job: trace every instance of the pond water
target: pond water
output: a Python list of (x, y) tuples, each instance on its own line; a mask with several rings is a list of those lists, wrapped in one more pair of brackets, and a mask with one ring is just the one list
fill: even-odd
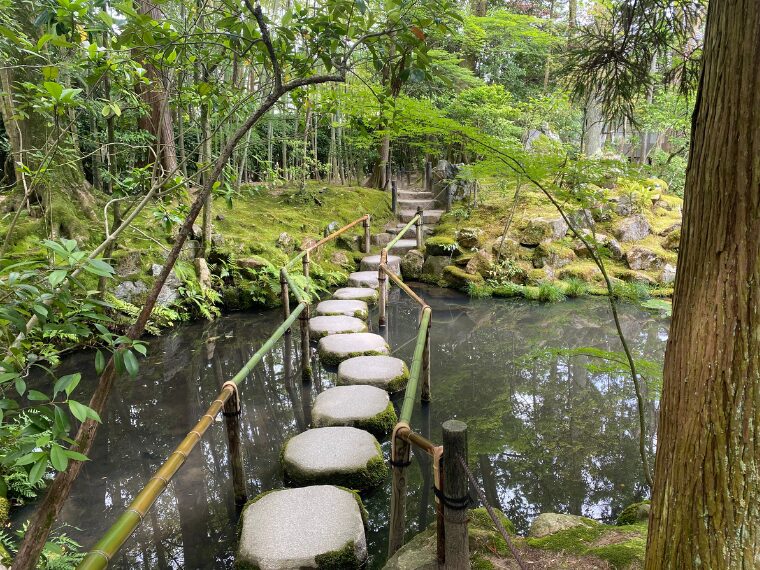
[[(412, 427), (439, 443), (441, 422), (454, 417), (469, 423), (469, 461), (491, 504), (500, 507), (522, 532), (539, 512), (566, 512), (611, 521), (626, 504), (646, 497), (638, 452), (638, 427), (631, 380), (624, 375), (604, 369), (587, 369), (582, 358), (545, 351), (591, 346), (607, 350), (620, 349), (605, 299), (589, 299), (550, 304), (500, 300), (474, 300), (442, 288), (415, 286), (433, 308), (432, 345), (432, 403), (424, 409), (417, 405)], [(88, 549), (95, 543), (204, 412), (224, 381), (232, 376), (281, 322), (279, 311), (227, 315), (215, 322), (184, 325), (151, 342), (137, 379), (122, 378), (116, 384), (91, 454), (60, 517), (66, 532)], [(115, 568), (232, 568), (238, 515), (234, 504), (223, 420), (220, 416), (110, 567)], [(248, 497), (283, 485), (278, 453), (286, 439), (308, 427), (311, 402), (316, 394), (334, 384), (335, 373), (317, 368), (311, 385), (300, 382), (299, 336), (295, 330), (290, 341), (281, 340), (241, 387), (244, 466)], [(657, 315), (628, 304), (621, 309), (624, 330), (637, 355), (661, 363), (669, 322)], [(424, 456), (415, 454), (411, 469), (406, 520), (410, 535), (433, 521), (430, 465)], [(410, 361), (416, 330), (417, 307), (395, 289), (389, 304), (388, 339), (396, 355)], [(369, 515), (368, 538), (372, 567), (381, 567), (385, 559), (390, 483), (364, 497)], [(83, 385), (95, 383), (92, 354), (79, 353), (66, 360), (65, 369), (85, 371)], [(651, 400), (647, 412), (652, 433), (656, 419), (656, 404)]]

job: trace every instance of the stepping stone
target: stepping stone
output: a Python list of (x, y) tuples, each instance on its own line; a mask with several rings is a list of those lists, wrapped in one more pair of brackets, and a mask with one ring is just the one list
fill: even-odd
[(356, 356), (373, 355), (388, 355), (390, 350), (383, 336), (371, 333), (363, 332), (350, 334), (337, 334), (326, 336), (320, 339), (318, 345), (318, 354), (323, 364), (336, 366), (343, 361)]
[(400, 239), (391, 249), (391, 251), (404, 253), (412, 249), (417, 249), (417, 243), (416, 239)]
[(348, 426), (368, 431), (377, 437), (384, 437), (392, 430), (397, 420), (395, 410), (386, 391), (382, 389), (366, 385), (354, 385), (333, 387), (319, 394), (314, 402), (312, 410), (312, 422), (315, 427)]
[(376, 486), (383, 482), (388, 472), (379, 443), (373, 435), (366, 431), (352, 427), (323, 427), (308, 430), (291, 438), (285, 444), (282, 455), (283, 467), (288, 478), (297, 484), (304, 485), (329, 483), (357, 490), (365, 490)]
[(339, 567), (360, 568), (367, 559), (367, 548), (361, 504), (355, 493), (329, 485), (271, 491), (260, 495), (248, 504), (243, 511), (240, 526), (241, 532), (235, 564), (235, 568), (258, 568), (262, 570), (274, 570), (327, 567), (331, 561), (340, 560), (343, 564)]
[[(361, 261), (361, 271), (378, 271), (380, 263), (380, 255), (371, 255), (364, 257)], [(400, 266), (401, 257), (393, 255), (388, 255), (387, 261), (387, 265), (390, 270), (397, 275), (401, 275)]]
[(403, 360), (389, 356), (360, 356), (345, 360), (338, 366), (337, 385), (368, 385), (384, 389), (390, 393), (405, 389), (409, 376), (409, 369)]
[(363, 301), (368, 304), (376, 303), (378, 299), (378, 291), (374, 289), (370, 288), (347, 287), (338, 289), (333, 293), (333, 300), (358, 300)]
[[(444, 210), (439, 210), (432, 209), (423, 211), (423, 224), (437, 224), (444, 213)], [(406, 223), (412, 220), (417, 213), (416, 210), (400, 210), (399, 217), (402, 222)]]
[(350, 273), (348, 281), (348, 285), (351, 287), (366, 288), (379, 288), (378, 271), (374, 271), (365, 271)]
[(316, 307), (315, 311), (317, 316), (333, 316), (340, 315), (349, 316), (366, 320), (368, 317), (368, 307), (366, 302), (357, 300), (327, 300), (319, 303)]
[(437, 204), (435, 199), (429, 198), (419, 198), (421, 197), (409, 198), (405, 197), (398, 200), (398, 206), (401, 211), (412, 210), (416, 211), (419, 206), (424, 210), (430, 210), (435, 209)]
[(309, 331), (312, 338), (318, 339), (329, 335), (366, 332), (368, 330), (367, 325), (363, 320), (354, 317), (344, 316), (317, 316), (309, 319)]

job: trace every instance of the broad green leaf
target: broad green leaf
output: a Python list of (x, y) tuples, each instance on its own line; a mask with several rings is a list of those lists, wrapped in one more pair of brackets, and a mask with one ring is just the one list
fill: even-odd
[(124, 364), (127, 371), (132, 378), (136, 377), (138, 373), (139, 369), (139, 364), (134, 354), (131, 350), (128, 349), (124, 351)]
[(82, 374), (78, 373), (67, 375), (62, 377), (57, 380), (54, 386), (54, 396), (60, 392), (64, 390), (69, 397), (81, 380), (81, 375)]
[(65, 269), (56, 269), (55, 271), (51, 271), (48, 276), (48, 280), (51, 286), (56, 287), (62, 283), (68, 273)]
[(105, 358), (101, 350), (97, 350), (95, 358), (95, 367), (97, 374), (101, 374), (105, 368), (106, 363)]
[(29, 477), (29, 483), (33, 485), (37, 483), (41, 479), (44, 474), (48, 462), (47, 457), (43, 453), (43, 457), (38, 460), (37, 461), (30, 470)]
[(64, 471), (68, 465), (68, 458), (62, 448), (56, 444), (51, 447), (50, 458), (51, 463), (56, 470), (60, 471)]
[(43, 83), (43, 85), (46, 91), (56, 100), (60, 100), (62, 94), (64, 89), (63, 85), (53, 81), (47, 81)]
[(30, 390), (27, 395), (27, 398), (31, 401), (48, 401), (49, 397), (43, 393), (39, 391), (35, 390)]
[(69, 408), (71, 412), (80, 422), (84, 422), (87, 417), (87, 407), (82, 404), (78, 402), (73, 400), (68, 401)]

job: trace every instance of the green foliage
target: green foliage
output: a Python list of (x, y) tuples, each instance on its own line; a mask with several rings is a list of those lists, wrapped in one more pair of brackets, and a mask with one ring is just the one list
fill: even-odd
[(539, 284), (538, 296), (538, 300), (544, 302), (556, 302), (564, 300), (565, 296), (562, 291), (557, 285), (547, 282), (543, 282)]
[[(81, 546), (60, 529), (50, 536), (44, 547), (37, 565), (37, 570), (73, 570), (85, 558), (85, 553), (81, 551)], [(28, 521), (15, 533), (15, 538), (4, 530), (0, 531), (0, 552), (4, 551), (10, 555), (15, 554), (17, 548), (17, 544), (28, 530)], [(3, 558), (0, 563), (10, 563), (10, 561)]]
[(574, 298), (582, 297), (588, 294), (589, 288), (587, 283), (579, 279), (575, 278), (570, 278), (564, 282), (565, 286), (564, 293), (567, 297)]
[(612, 291), (614, 298), (629, 301), (637, 301), (650, 298), (650, 293), (649, 288), (646, 284), (639, 282), (625, 282), (616, 280), (613, 284), (613, 288)]

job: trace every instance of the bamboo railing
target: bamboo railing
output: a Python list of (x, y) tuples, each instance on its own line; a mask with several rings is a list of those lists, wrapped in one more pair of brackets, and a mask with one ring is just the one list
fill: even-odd
[[(302, 365), (304, 376), (311, 376), (308, 319), (311, 300), (308, 287), (311, 252), (361, 223), (364, 228), (364, 248), (367, 253), (370, 247), (370, 215), (366, 214), (320, 240), (302, 251), (280, 269), (283, 306), (283, 322), (230, 381), (225, 382), (220, 392), (204, 414), (115, 522), (89, 552), (78, 566), (78, 570), (100, 570), (106, 568), (111, 560), (135, 530), (149, 510), (168, 485), (219, 413), (223, 411), (232, 418), (240, 412), (238, 391), (239, 387), (265, 355), (272, 349), (277, 341), (289, 332), (296, 319), (301, 319)], [(244, 480), (242, 476), (242, 461), (235, 461), (235, 457), (240, 457), (240, 437), (236, 429), (228, 430), (228, 441), (233, 468), (239, 471), (232, 474), (235, 497), (245, 499)], [(301, 259), (306, 287), (301, 289), (287, 270)], [(290, 291), (298, 302), (294, 309), (290, 308)], [(232, 419), (227, 427), (239, 425)]]

